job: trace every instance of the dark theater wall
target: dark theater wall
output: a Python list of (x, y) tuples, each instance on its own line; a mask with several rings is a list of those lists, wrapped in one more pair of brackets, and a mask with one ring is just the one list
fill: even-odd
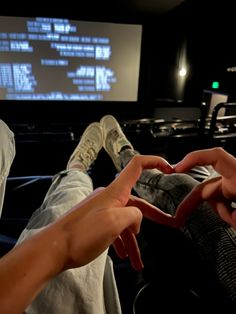
[[(153, 18), (144, 22), (144, 30), (143, 65), (141, 75), (141, 79), (143, 83), (140, 87), (143, 101), (157, 105), (159, 100), (168, 99), (180, 99), (185, 101), (186, 103), (199, 105), (202, 100), (203, 90), (212, 90), (212, 81), (219, 81), (220, 86), (217, 92), (229, 94), (229, 101), (235, 101), (236, 97), (236, 91), (235, 87), (236, 79), (235, 69), (236, 61), (235, 29), (232, 3), (227, 2), (193, 1), (186, 1), (179, 7), (163, 16)], [(186, 81), (185, 90), (182, 98), (178, 98), (177, 85), (175, 74), (178, 58), (184, 45), (186, 48), (186, 55), (188, 70)]]

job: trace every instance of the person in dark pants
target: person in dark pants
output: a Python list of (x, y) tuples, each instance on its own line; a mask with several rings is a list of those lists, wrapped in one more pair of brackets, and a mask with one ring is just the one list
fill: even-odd
[[(156, 290), (151, 293), (150, 284), (146, 286), (147, 294), (152, 295), (154, 304), (165, 303), (174, 307), (181, 292), (177, 290), (185, 280), (189, 288), (185, 293), (199, 304), (199, 299), (204, 300), (202, 304), (211, 306), (217, 304), (223, 308), (234, 308), (236, 301), (236, 210), (230, 206), (232, 201), (236, 198), (236, 159), (221, 148), (211, 149), (193, 152), (188, 155), (174, 167), (176, 173), (166, 174), (157, 169), (144, 170), (134, 188), (138, 196), (144, 199), (177, 219), (176, 223), (181, 227), (180, 232), (173, 229), (158, 226), (150, 220), (143, 221), (140, 235), (143, 245), (142, 253), (148, 276)], [(117, 120), (112, 115), (107, 115), (100, 120), (104, 134), (104, 148), (110, 156), (118, 172), (134, 158), (138, 158), (139, 154), (125, 135)], [(165, 291), (165, 295), (160, 293), (158, 299), (158, 291)], [(166, 256), (160, 256), (161, 252), (165, 252)], [(149, 302), (145, 303), (146, 310)], [(157, 284), (162, 281), (162, 286)], [(171, 275), (175, 280), (171, 281)], [(166, 279), (169, 273), (169, 280)], [(163, 267), (163, 272), (159, 270)], [(162, 250), (158, 251), (161, 246)]]

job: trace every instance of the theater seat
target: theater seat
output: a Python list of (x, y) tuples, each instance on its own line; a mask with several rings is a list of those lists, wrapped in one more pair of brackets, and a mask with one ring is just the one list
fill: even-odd
[(0, 257), (4, 255), (13, 248), (16, 242), (16, 239), (12, 237), (9, 237), (3, 234), (0, 234)]
[(29, 176), (13, 177), (9, 177), (7, 181), (6, 191), (3, 208), (2, 215), (0, 221), (0, 256), (6, 254), (15, 244), (19, 236), (27, 224), (28, 221), (35, 209), (36, 209), (40, 206), (47, 191), (51, 183), (52, 176)]
[(38, 175), (34, 176), (23, 176), (9, 177), (7, 180), (6, 191), (3, 209), (2, 214), (2, 218), (15, 219), (29, 219), (34, 211), (40, 206), (49, 187), (51, 183), (52, 177), (51, 175), (45, 175), (41, 176)]

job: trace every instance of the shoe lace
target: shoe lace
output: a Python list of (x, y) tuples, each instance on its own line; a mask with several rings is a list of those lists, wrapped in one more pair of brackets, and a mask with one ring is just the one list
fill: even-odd
[(82, 162), (86, 169), (87, 168), (91, 165), (91, 164), (96, 158), (97, 157), (97, 153), (96, 146), (94, 142), (88, 139), (83, 143), (81, 143), (80, 152), (78, 156), (80, 161)]
[(112, 140), (116, 141), (117, 140), (122, 140), (123, 138), (122, 134), (115, 129), (113, 130), (111, 130), (109, 134), (109, 135), (112, 139)]
[(110, 139), (112, 139), (112, 142), (116, 144), (118, 146), (122, 146), (126, 144), (127, 142), (126, 137), (120, 132), (115, 129), (114, 129), (110, 131), (109, 134)]

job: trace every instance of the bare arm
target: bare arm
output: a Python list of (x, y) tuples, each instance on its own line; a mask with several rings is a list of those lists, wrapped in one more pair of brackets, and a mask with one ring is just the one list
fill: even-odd
[[(86, 264), (95, 258), (117, 239), (122, 239), (122, 246), (126, 253), (130, 257), (132, 265), (137, 269), (143, 268), (139, 250), (136, 241), (135, 236), (139, 231), (142, 218), (142, 212), (135, 206), (127, 206), (131, 195), (131, 190), (143, 170), (141, 169), (157, 167), (167, 173), (173, 172), (172, 167), (165, 161), (161, 158), (152, 156), (141, 156), (133, 159), (121, 173), (107, 188), (103, 188), (93, 192), (90, 196), (67, 212), (60, 218), (35, 235), (24, 241), (2, 258), (0, 260), (0, 296), (1, 312), (15, 314), (22, 313), (46, 284), (51, 279), (63, 270), (70, 268), (79, 267)], [(161, 212), (157, 214), (161, 217)], [(164, 220), (166, 216), (163, 212)]]

